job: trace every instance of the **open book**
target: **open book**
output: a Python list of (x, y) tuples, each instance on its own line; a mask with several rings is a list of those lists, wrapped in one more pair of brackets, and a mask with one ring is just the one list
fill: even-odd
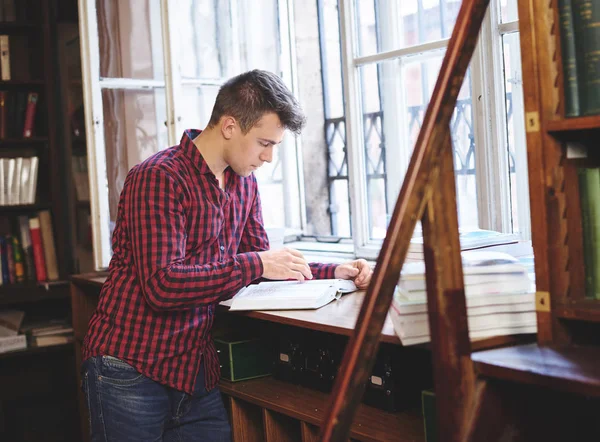
[(300, 309), (317, 309), (340, 297), (343, 293), (348, 293), (358, 290), (352, 281), (339, 279), (320, 279), (322, 280), (294, 281), (268, 281), (242, 288), (231, 300), (221, 302), (221, 305), (230, 306), (230, 310), (277, 310)]

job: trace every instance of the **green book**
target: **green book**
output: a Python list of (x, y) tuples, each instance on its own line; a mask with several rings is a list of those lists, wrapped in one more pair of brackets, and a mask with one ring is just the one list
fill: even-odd
[(561, 45), (565, 106), (565, 117), (574, 117), (580, 115), (579, 91), (578, 81), (575, 36), (573, 25), (572, 0), (559, 0), (560, 41)]
[(585, 168), (578, 171), (579, 175), (580, 193), (584, 261), (586, 278), (585, 282), (586, 296), (590, 298), (600, 299), (600, 168)]
[(438, 442), (437, 425), (437, 419), (436, 402), (435, 393), (431, 390), (422, 390), (422, 412), (424, 420), (426, 442)]
[(578, 86), (581, 115), (593, 115), (600, 114), (600, 2), (592, 0), (572, 0), (574, 37), (576, 42), (577, 73), (579, 80)]

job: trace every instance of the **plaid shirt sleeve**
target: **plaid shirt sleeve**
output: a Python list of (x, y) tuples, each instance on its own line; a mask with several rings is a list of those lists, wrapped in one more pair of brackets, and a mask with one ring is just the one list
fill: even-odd
[(165, 170), (153, 166), (138, 171), (133, 179), (127, 214), (129, 235), (132, 240), (132, 251), (142, 290), (149, 305), (156, 310), (182, 310), (216, 302), (230, 296), (260, 276), (263, 271), (262, 262), (256, 252), (240, 253), (221, 262), (213, 262), (201, 265), (190, 265), (185, 263), (186, 238), (186, 215), (182, 204), (183, 193), (177, 181)]

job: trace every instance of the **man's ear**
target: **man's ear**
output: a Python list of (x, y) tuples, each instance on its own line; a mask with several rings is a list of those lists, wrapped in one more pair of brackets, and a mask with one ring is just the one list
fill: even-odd
[(223, 136), (226, 140), (230, 140), (233, 136), (237, 128), (237, 123), (234, 117), (229, 116), (225, 116), (221, 118), (221, 131)]

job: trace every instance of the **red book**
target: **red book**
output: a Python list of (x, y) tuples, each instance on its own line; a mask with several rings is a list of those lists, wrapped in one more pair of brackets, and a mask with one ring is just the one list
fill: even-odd
[(32, 247), (37, 281), (42, 282), (47, 281), (46, 265), (45, 261), (42, 237), (40, 227), (40, 222), (38, 217), (29, 218), (29, 223)]
[(29, 92), (27, 98), (27, 102), (25, 114), (23, 133), (23, 138), (28, 138), (32, 137), (34, 130), (35, 116), (37, 104), (38, 96), (37, 92)]
[(7, 108), (6, 110), (7, 104), (7, 91), (0, 91), (0, 139), (6, 139), (6, 132)]

